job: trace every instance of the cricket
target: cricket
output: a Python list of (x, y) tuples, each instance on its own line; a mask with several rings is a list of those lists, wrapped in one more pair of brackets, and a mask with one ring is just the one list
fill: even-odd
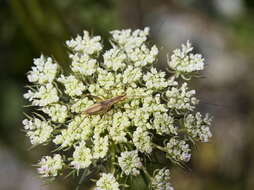
[(90, 106), (85, 110), (84, 109), (83, 113), (89, 115), (94, 115), (103, 114), (110, 110), (114, 104), (115, 104), (126, 99), (128, 95), (124, 94), (115, 97), (103, 100), (103, 99), (96, 96), (91, 95), (87, 95), (98, 100), (100, 100), (99, 102), (94, 104)]

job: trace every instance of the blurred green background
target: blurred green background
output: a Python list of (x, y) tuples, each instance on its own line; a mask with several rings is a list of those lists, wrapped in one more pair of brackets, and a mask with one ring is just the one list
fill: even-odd
[(22, 131), (23, 107), (25, 102), (21, 95), (25, 92), (24, 85), (28, 84), (25, 74), (31, 67), (33, 58), (38, 57), (41, 53), (55, 57), (64, 68), (68, 65), (68, 57), (65, 50), (64, 41), (81, 33), (84, 29), (96, 34), (102, 35), (106, 40), (109, 30), (127, 28), (142, 28), (148, 25), (151, 29), (152, 39), (158, 46), (161, 51), (161, 67), (166, 67), (166, 53), (170, 53), (182, 43), (189, 40), (193, 43), (197, 51), (202, 53), (206, 59), (207, 67), (203, 74), (205, 78), (194, 80), (192, 87), (197, 88), (200, 101), (199, 110), (210, 113), (214, 115), (213, 130), (214, 136), (211, 143), (198, 145), (198, 149), (194, 151), (192, 160), (189, 164), (190, 170), (185, 170), (178, 168), (172, 168), (172, 183), (176, 190), (254, 190), (254, 125), (254, 72), (254, 0), (213, 0), (207, 1), (197, 0), (59, 0), (0, 0), (0, 84), (1, 88), (0, 99), (0, 190), (43, 190), (58, 189), (65, 190), (74, 189), (78, 179), (59, 180), (46, 186), (36, 173), (36, 168), (32, 166), (44, 155), (48, 153), (47, 147), (40, 147), (28, 152), (29, 140)]

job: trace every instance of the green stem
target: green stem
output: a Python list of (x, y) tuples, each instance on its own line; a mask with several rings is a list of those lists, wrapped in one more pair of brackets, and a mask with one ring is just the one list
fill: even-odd
[(164, 152), (168, 152), (167, 151), (165, 148), (153, 143), (152, 145), (156, 148)]
[(111, 154), (111, 165), (110, 172), (113, 173), (115, 172), (115, 166), (114, 168), (115, 158), (115, 153), (116, 155), (115, 150), (116, 147), (114, 143), (112, 143)]
[(80, 190), (79, 189), (83, 182), (88, 173), (89, 172), (85, 169), (83, 172), (83, 173), (80, 179), (77, 187), (76, 186), (76, 190)]
[(152, 180), (152, 178), (148, 172), (145, 167), (142, 167), (143, 170), (145, 174), (148, 178), (151, 182)]

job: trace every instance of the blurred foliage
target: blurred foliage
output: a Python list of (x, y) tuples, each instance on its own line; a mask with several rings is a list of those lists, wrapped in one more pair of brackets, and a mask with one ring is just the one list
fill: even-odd
[(246, 15), (241, 18), (240, 18), (236, 21), (232, 23), (232, 27), (234, 34), (234, 36), (237, 36), (234, 41), (235, 43), (234, 45), (239, 48), (240, 48), (240, 50), (247, 54), (248, 54), (251, 56), (253, 56), (252, 52), (254, 47), (254, 35), (253, 37), (254, 29), (253, 21), (254, 19), (254, 15)]
[[(115, 4), (113, 0), (100, 0), (96, 1), (90, 0), (76, 0), (75, 2), (70, 0), (61, 1), (25, 0), (12, 0), (8, 1), (1, 1), (1, 42), (7, 45), (13, 44), (13, 46), (9, 46), (6, 52), (12, 54), (8, 56), (13, 59), (10, 59), (5, 60), (19, 65), (12, 67), (17, 72), (24, 73), (28, 68), (31, 63), (31, 58), (39, 55), (41, 52), (47, 55), (52, 55), (62, 64), (66, 66), (68, 59), (64, 45), (65, 40), (69, 39), (72, 34), (81, 33), (82, 30), (96, 31), (99, 35), (105, 36), (108, 30), (112, 29), (117, 22), (116, 11), (114, 10)], [(68, 12), (68, 16), (64, 15)]]

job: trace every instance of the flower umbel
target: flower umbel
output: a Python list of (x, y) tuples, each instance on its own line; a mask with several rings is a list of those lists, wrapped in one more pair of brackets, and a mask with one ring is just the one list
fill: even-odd
[(118, 161), (119, 165), (125, 174), (128, 175), (130, 174), (135, 176), (140, 174), (139, 170), (142, 166), (142, 163), (138, 155), (138, 151), (137, 150), (135, 151), (130, 151), (122, 152), (120, 158), (119, 156)]
[(48, 156), (43, 157), (38, 164), (39, 165), (38, 172), (38, 173), (42, 175), (42, 177), (54, 177), (58, 175), (60, 170), (62, 169), (64, 164), (62, 158), (60, 154), (57, 154), (52, 157)]
[(86, 145), (84, 141), (82, 141), (79, 146), (76, 146), (73, 155), (73, 161), (69, 164), (73, 165), (74, 168), (78, 170), (82, 168), (87, 168), (92, 162), (92, 156), (91, 151), (90, 149), (86, 147)]
[(41, 119), (35, 118), (30, 120), (27, 119), (23, 120), (24, 129), (26, 130), (27, 136), (29, 136), (31, 143), (31, 144), (35, 145), (44, 143), (48, 141), (50, 137), (53, 130), (53, 129), (49, 124), (48, 122), (40, 120)]
[(27, 75), (29, 82), (35, 83), (44, 84), (52, 82), (55, 78), (59, 68), (58, 64), (53, 62), (52, 58), (48, 57), (49, 58), (45, 58), (42, 54), (41, 57), (36, 59), (34, 59), (34, 65), (36, 66), (33, 66), (31, 71)]
[(155, 170), (155, 174), (152, 180), (151, 187), (152, 185), (152, 189), (157, 190), (174, 190), (173, 186), (172, 188), (170, 181), (169, 183), (170, 177), (170, 173), (169, 169), (164, 168), (156, 171)]
[(199, 71), (204, 69), (204, 59), (201, 54), (195, 54), (191, 53), (193, 49), (192, 45), (191, 44), (188, 40), (186, 44), (182, 44), (182, 49), (176, 49), (168, 62), (169, 67), (173, 70), (176, 71), (177, 74), (180, 75), (184, 76), (184, 74), (188, 74), (194, 72)]
[(120, 188), (119, 189), (119, 185), (118, 183), (113, 175), (114, 174), (111, 174), (103, 173), (100, 178), (96, 183), (96, 187), (95, 190), (119, 190)]
[(183, 140), (179, 140), (175, 138), (171, 138), (169, 142), (167, 143), (166, 147), (168, 155), (168, 156), (177, 161), (189, 162), (187, 161), (189, 161), (191, 157), (189, 144), (188, 144)]
[(159, 69), (157, 56), (159, 52), (157, 47), (148, 43), (149, 27), (142, 30), (116, 30), (111, 32), (112, 37), (110, 40), (112, 47), (108, 49), (103, 49), (102, 41), (100, 36), (91, 36), (86, 30), (82, 35), (70, 40), (65, 43), (69, 49), (70, 65), (71, 72), (67, 74), (51, 57), (42, 56), (34, 60), (34, 65), (27, 76), (31, 85), (24, 95), (34, 109), (33, 116), (28, 116), (23, 122), (25, 131), (33, 145), (43, 145), (50, 144), (55, 147), (53, 157), (46, 156), (41, 159), (38, 171), (42, 177), (55, 177), (69, 170), (78, 175), (83, 172), (82, 179), (92, 173), (97, 178), (95, 190), (119, 190), (131, 186), (131, 179), (135, 180), (135, 176), (141, 175), (146, 177), (147, 187), (157, 190), (174, 190), (169, 181), (170, 177), (169, 169), (164, 168), (159, 170), (153, 168), (166, 163), (160, 163), (159, 156), (163, 156), (173, 163), (180, 164), (190, 161), (192, 144), (194, 141), (208, 142), (212, 135), (210, 129), (211, 119), (208, 115), (204, 116), (195, 111), (198, 101), (195, 90), (189, 88), (189, 82), (192, 76), (197, 76), (197, 72), (204, 69), (204, 60), (200, 54), (191, 53), (193, 47), (189, 42), (180, 49), (175, 50), (168, 63), (169, 68), (164, 70)]

